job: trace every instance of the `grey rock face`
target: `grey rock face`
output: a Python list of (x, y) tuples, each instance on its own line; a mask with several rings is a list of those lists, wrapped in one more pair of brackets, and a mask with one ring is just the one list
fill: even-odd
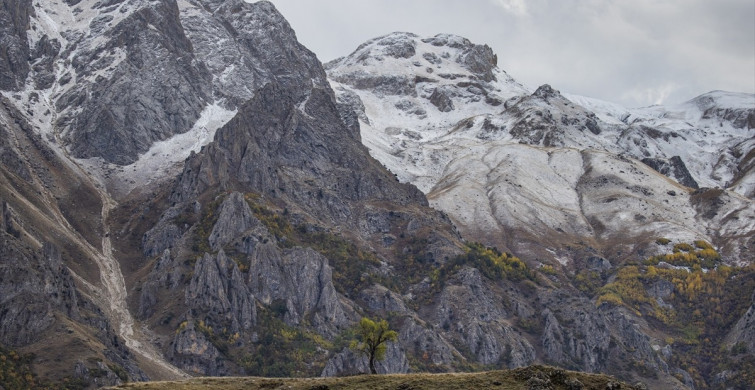
[(330, 89), (326, 75), (320, 63), (314, 54), (299, 43), (293, 30), (285, 19), (269, 1), (262, 1), (251, 4), (241, 0), (225, 1), (215, 13), (222, 15), (229, 24), (238, 41), (243, 45), (250, 55), (260, 61), (277, 82), (285, 88), (299, 91), (294, 99), (299, 100), (308, 94), (309, 87)]
[(169, 356), (172, 363), (188, 371), (197, 373), (208, 376), (220, 376), (229, 375), (237, 371), (237, 368), (227, 361), (218, 350), (208, 339), (204, 333), (196, 329), (194, 319), (190, 317), (186, 321), (183, 329), (179, 330), (173, 341)]
[(423, 363), (429, 366), (448, 366), (459, 360), (458, 356), (462, 356), (458, 349), (442, 336), (439, 330), (430, 328), (427, 323), (415, 317), (407, 317), (399, 330), (399, 343), (409, 352), (414, 356), (419, 358)]
[(244, 199), (242, 194), (234, 191), (222, 204), (217, 211), (218, 215), (218, 219), (210, 233), (208, 240), (210, 245), (213, 250), (219, 250), (248, 230), (256, 227), (260, 227), (261, 223), (255, 218), (249, 206)]
[(155, 256), (174, 246), (176, 242), (182, 235), (182, 231), (173, 221), (180, 211), (176, 208), (166, 211), (159, 222), (142, 237), (142, 241), (143, 255), (148, 258)]
[(573, 103), (567, 99), (549, 85), (541, 85), (532, 95), (523, 98), (511, 105), (507, 104), (506, 114), (517, 118), (516, 122), (511, 126), (510, 133), (521, 142), (532, 145), (540, 145), (548, 147), (561, 147), (569, 145), (578, 145), (582, 147), (593, 145), (597, 148), (601, 147), (599, 142), (591, 137), (602, 132), (595, 114)]
[[(175, 0), (149, 3), (123, 20), (111, 29), (101, 32), (109, 38), (104, 45), (80, 52), (71, 60), (78, 78), (82, 80), (106, 68), (114, 66), (111, 77), (94, 80), (90, 83), (81, 82), (57, 100), (57, 109), (63, 112), (56, 125), (69, 130), (66, 137), (73, 155), (80, 158), (100, 157), (109, 162), (125, 165), (134, 162), (140, 153), (146, 152), (152, 143), (189, 130), (198, 117), (210, 93), (208, 85), (211, 78), (206, 68), (195, 60), (191, 43), (185, 35), (179, 19), (179, 11)], [(124, 53), (126, 58), (117, 63), (115, 53)]]
[(594, 303), (586, 299), (568, 299), (568, 305), (565, 297), (557, 294), (544, 299), (548, 308), (542, 311), (543, 329), (541, 340), (545, 359), (561, 365), (574, 366), (589, 372), (598, 372), (626, 360), (627, 356), (646, 365), (651, 369), (668, 374), (668, 366), (653, 350), (650, 344), (650, 338), (642, 331), (638, 320), (617, 308), (596, 310)]
[[(32, 176), (21, 155), (12, 142), (13, 138), (12, 134), (4, 126), (0, 125), (0, 163), (6, 168), (26, 181), (30, 181)], [(7, 104), (7, 100), (3, 97), (0, 100), (3, 105)]]
[[(327, 86), (327, 81), (323, 70), (314, 54), (298, 43), (293, 30), (288, 23), (270, 2), (262, 1), (251, 4), (241, 0), (224, 1), (208, 0), (191, 0), (191, 7), (182, 11), (181, 20), (187, 35), (194, 47), (196, 56), (204, 63), (213, 75), (223, 75), (212, 79), (214, 98), (225, 99), (226, 104), (232, 107), (238, 107), (253, 96), (255, 92), (265, 84), (273, 80), (286, 86), (315, 85), (323, 88)], [(205, 8), (212, 13), (205, 12)], [(238, 80), (245, 80), (241, 84)]]
[(542, 343), (545, 353), (549, 360), (562, 364), (576, 363), (580, 367), (590, 372), (596, 372), (604, 368), (607, 363), (607, 355), (611, 337), (604, 321), (591, 313), (583, 312), (577, 314), (582, 317), (575, 324), (576, 329), (563, 329), (551, 310), (547, 309), (542, 312), (544, 323), (544, 329), (542, 339)]
[(431, 103), (437, 107), (439, 111), (444, 112), (448, 112), (454, 110), (454, 106), (453, 101), (449, 96), (448, 92), (442, 89), (436, 88), (432, 94), (429, 99)]
[(417, 96), (416, 85), (416, 80), (405, 76), (389, 75), (374, 75), (370, 73), (361, 71), (352, 73), (340, 75), (333, 77), (336, 81), (350, 85), (357, 89), (365, 90), (369, 90), (380, 96), (388, 96), (392, 95), (407, 96)]
[(215, 256), (206, 254), (196, 262), (193, 276), (188, 287), (185, 291), (185, 301), (187, 306), (207, 314), (212, 323), (228, 323), (232, 332), (251, 329), (256, 320), (256, 309), (253, 295), (251, 295), (235, 262), (227, 257), (222, 250)]
[(688, 170), (680, 156), (672, 156), (669, 160), (653, 158), (645, 158), (641, 161), (658, 172), (675, 180), (681, 184), (691, 188), (697, 189), (700, 187)]
[(399, 314), (408, 314), (410, 311), (399, 295), (381, 285), (376, 284), (361, 291), (359, 299), (365, 308), (372, 312), (390, 313)]
[(530, 364), (535, 360), (535, 351), (531, 344), (511, 327), (506, 319), (510, 316), (500, 302), (493, 294), (489, 286), (477, 269), (471, 268), (463, 268), (442, 291), (433, 310), (432, 323), (436, 329), (444, 329), (448, 338), (467, 348), (480, 364), (500, 364), (509, 367), (518, 367)]
[(375, 284), (360, 292), (358, 301), (363, 308), (382, 317), (402, 317), (398, 331), (399, 343), (405, 351), (420, 359), (423, 364), (430, 366), (436, 366), (449, 365), (457, 360), (461, 353), (425, 321), (420, 318), (416, 313), (407, 307), (400, 295), (380, 285)]
[(349, 90), (341, 89), (341, 92), (337, 96), (337, 107), (342, 121), (357, 139), (361, 139), (359, 121), (362, 121), (369, 124), (370, 121), (365, 112), (365, 108), (363, 103), (357, 94)]
[(48, 243), (41, 253), (27, 249), (12, 235), (3, 230), (0, 234), (0, 258), (4, 259), (0, 265), (0, 343), (9, 346), (18, 347), (26, 345), (36, 340), (39, 335), (55, 323), (55, 313), (59, 311), (70, 317), (76, 318), (79, 314), (77, 294), (70, 272), (62, 263), (59, 250)]
[(743, 343), (749, 354), (755, 354), (755, 294), (753, 294), (751, 305), (745, 314), (740, 318), (727, 338), (727, 342), (731, 345), (734, 345), (738, 343)]
[(489, 46), (485, 45), (471, 45), (465, 49), (457, 61), (465, 66), (469, 70), (477, 75), (482, 80), (488, 82), (495, 80), (495, 77), (493, 71), (497, 64), (497, 57)]
[(326, 335), (335, 335), (353, 322), (347, 316), (346, 311), (333, 285), (331, 269), (326, 258), (310, 249), (294, 248), (280, 253), (271, 240), (264, 238), (250, 254), (250, 269), (248, 283), (250, 290), (264, 303), (268, 305), (276, 301), (285, 302), (286, 312), (283, 319), (290, 325), (299, 325), (306, 318), (317, 331)]
[(37, 43), (31, 56), (36, 59), (32, 68), (34, 71), (34, 76), (35, 88), (39, 90), (47, 89), (53, 86), (57, 78), (54, 69), (54, 62), (61, 49), (61, 43), (56, 39), (50, 39), (44, 35)]
[(716, 119), (731, 122), (734, 127), (740, 129), (750, 129), (755, 128), (755, 109), (720, 107), (715, 98), (709, 95), (702, 95), (690, 101), (702, 110), (704, 119)]
[(1, 0), (0, 5), (0, 90), (21, 90), (29, 72), (28, 58), (30, 54), (30, 50), (26, 31), (29, 27), (29, 20), (34, 11), (31, 0)]
[(329, 221), (346, 221), (352, 218), (351, 202), (378, 199), (390, 200), (402, 205), (412, 203), (427, 204), (423, 195), (415, 187), (398, 184), (388, 172), (369, 157), (364, 147), (344, 128), (332, 97), (328, 91), (313, 88), (302, 110), (297, 109), (296, 102), (292, 98), (298, 94), (271, 83), (240, 109), (240, 113), (217, 133), (216, 142), (208, 146), (202, 154), (189, 158), (174, 195), (174, 200), (190, 199), (210, 188), (230, 186), (231, 181), (237, 182), (244, 188), (286, 199), (310, 213)]
[(171, 254), (170, 250), (166, 249), (157, 261), (146, 281), (143, 283), (139, 303), (138, 317), (143, 318), (148, 318), (154, 314), (154, 307), (158, 302), (158, 293), (160, 289), (174, 290), (183, 285), (184, 277), (181, 265), (177, 263)]

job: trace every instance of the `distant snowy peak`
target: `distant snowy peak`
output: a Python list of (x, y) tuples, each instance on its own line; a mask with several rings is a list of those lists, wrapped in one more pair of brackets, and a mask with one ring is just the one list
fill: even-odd
[[(394, 173), (399, 180), (412, 183), (426, 194), (432, 205), (446, 212), (467, 236), (512, 249), (533, 237), (552, 236), (554, 244), (588, 236), (599, 246), (613, 247), (609, 235), (617, 234), (631, 246), (647, 237), (663, 236), (709, 240), (728, 214), (740, 219), (725, 229), (752, 230), (752, 199), (755, 192), (755, 95), (714, 91), (673, 107), (656, 106), (634, 109), (591, 98), (562, 93), (547, 84), (530, 91), (496, 67), (496, 55), (487, 47), (457, 36), (443, 35), (427, 38), (407, 33), (394, 33), (365, 42), (351, 54), (325, 65), (345, 122), (359, 122), (362, 140), (372, 155)], [(694, 202), (718, 193), (732, 209), (705, 215), (697, 212), (709, 208)], [(526, 250), (543, 246), (540, 237), (532, 247)], [(703, 187), (720, 187), (731, 191), (709, 190)]]
[[(351, 55), (332, 61), (325, 67), (341, 105), (351, 107), (362, 123), (362, 138), (374, 155), (403, 180), (412, 182), (428, 191), (440, 178), (442, 168), (430, 169), (421, 162), (428, 146), (459, 142), (464, 139), (486, 142), (494, 140), (521, 143), (537, 146), (600, 150), (641, 160), (685, 186), (731, 188), (746, 196), (752, 194), (750, 154), (755, 126), (755, 95), (713, 91), (676, 106), (655, 106), (633, 109), (587, 97), (561, 93), (546, 84), (532, 92), (496, 67), (497, 57), (488, 46), (476, 44), (462, 37), (444, 34), (423, 38), (411, 33), (392, 33), (361, 44)], [(433, 152), (434, 161), (444, 161), (439, 152)]]
[[(362, 45), (351, 55), (333, 61), (325, 65), (331, 79), (358, 89), (370, 90), (381, 95), (402, 95), (417, 96), (440, 88), (439, 93), (447, 95), (455, 91), (446, 91), (442, 89), (465, 89), (476, 95), (484, 95), (489, 104), (496, 106), (502, 104), (501, 97), (508, 98), (529, 92), (504, 72), (497, 68), (497, 57), (487, 45), (477, 45), (464, 38), (454, 35), (442, 34), (427, 38), (422, 38), (414, 34), (397, 32), (371, 40)], [(438, 107), (442, 111), (450, 111), (449, 107)]]
[(496, 78), (492, 71), (497, 64), (497, 57), (488, 45), (477, 45), (462, 37), (446, 34), (441, 34), (428, 38), (422, 38), (414, 34), (408, 33), (396, 32), (369, 41), (362, 45), (352, 54), (326, 64), (326, 68), (331, 69), (358, 66), (375, 69), (380, 73), (390, 73), (394, 75), (413, 75), (417, 73), (411, 68), (400, 66), (410, 63), (417, 68), (425, 67), (426, 71), (432, 75), (434, 68), (443, 69), (459, 77), (470, 77), (489, 82)]

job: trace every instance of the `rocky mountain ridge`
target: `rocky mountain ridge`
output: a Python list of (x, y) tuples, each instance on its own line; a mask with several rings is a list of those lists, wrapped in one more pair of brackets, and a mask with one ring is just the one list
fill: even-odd
[[(409, 33), (394, 33), (363, 44), (353, 54), (326, 65), (338, 98), (359, 113), (363, 139), (373, 155), (402, 180), (419, 186), (434, 207), (446, 212), (467, 237), (477, 237), (488, 244), (561, 263), (558, 244), (543, 249), (543, 236), (559, 243), (589, 238), (591, 245), (601, 251), (605, 244), (624, 244), (646, 252), (642, 242), (664, 236), (684, 241), (705, 239), (724, 249), (726, 261), (748, 263), (751, 247), (753, 220), (750, 156), (755, 125), (755, 95), (712, 92), (675, 107), (627, 108), (578, 96), (564, 95), (546, 84), (531, 93), (497, 68), (492, 51), (462, 38), (444, 35), (424, 39)], [(728, 206), (713, 211), (684, 186), (716, 198), (715, 203)], [(370, 83), (376, 79), (384, 81), (375, 88)], [(616, 242), (617, 235), (626, 237), (626, 242)]]
[[(692, 138), (698, 128), (673, 119), (694, 111), (630, 111), (543, 87), (532, 93), (497, 68), (492, 49), (449, 34), (423, 39), (410, 34), (392, 34), (364, 44), (352, 55), (323, 67), (271, 3), (234, 0), (57, 0), (2, 2), (0, 17), (4, 21), (0, 124), (3, 276), (1, 280), (0, 344), (30, 354), (40, 383), (65, 377), (84, 387), (186, 375), (340, 375), (363, 371), (367, 363), (347, 348), (352, 325), (363, 316), (387, 318), (399, 334), (379, 372), (454, 371), (548, 363), (593, 372), (606, 372), (661, 388), (745, 384), (752, 353), (745, 340), (752, 331), (752, 298), (730, 295), (731, 288), (750, 288), (753, 211), (751, 195), (751, 107), (732, 94), (713, 93), (687, 104), (702, 114), (685, 122), (703, 124), (709, 139)], [(708, 150), (718, 136), (728, 148), (716, 168), (673, 149), (670, 140), (688, 139), (689, 150)], [(691, 293), (720, 304), (718, 309), (702, 306), (713, 322), (700, 320), (689, 306)], [(715, 368), (689, 358), (712, 351), (729, 350), (733, 357), (713, 356)], [(689, 176), (699, 184), (726, 183), (728, 189), (689, 189)], [(678, 328), (689, 314), (693, 328)], [(700, 334), (711, 340), (694, 347)]]

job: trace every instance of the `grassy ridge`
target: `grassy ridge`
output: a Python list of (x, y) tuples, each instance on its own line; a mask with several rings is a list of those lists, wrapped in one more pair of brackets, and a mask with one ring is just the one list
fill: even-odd
[(117, 387), (116, 389), (167, 390), (195, 390), (204, 389), (227, 390), (359, 390), (455, 390), (478, 389), (523, 390), (534, 388), (565, 389), (602, 389), (610, 388), (633, 389), (639, 388), (622, 383), (607, 375), (572, 372), (552, 367), (532, 366), (525, 368), (474, 373), (422, 374), (387, 375), (365, 375), (337, 378), (263, 378), (253, 377), (225, 378), (196, 378), (184, 381), (162, 382), (131, 383)]

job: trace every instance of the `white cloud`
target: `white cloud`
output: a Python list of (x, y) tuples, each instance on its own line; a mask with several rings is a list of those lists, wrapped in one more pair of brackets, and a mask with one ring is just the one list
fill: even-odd
[(622, 95), (622, 100), (631, 102), (633, 101), (637, 103), (633, 105), (663, 104), (673, 93), (679, 89), (678, 85), (672, 82), (668, 82), (664, 84), (656, 87), (640, 87), (634, 88)]
[(513, 14), (518, 16), (522, 16), (527, 15), (527, 7), (524, 0), (491, 0), (494, 4)]

